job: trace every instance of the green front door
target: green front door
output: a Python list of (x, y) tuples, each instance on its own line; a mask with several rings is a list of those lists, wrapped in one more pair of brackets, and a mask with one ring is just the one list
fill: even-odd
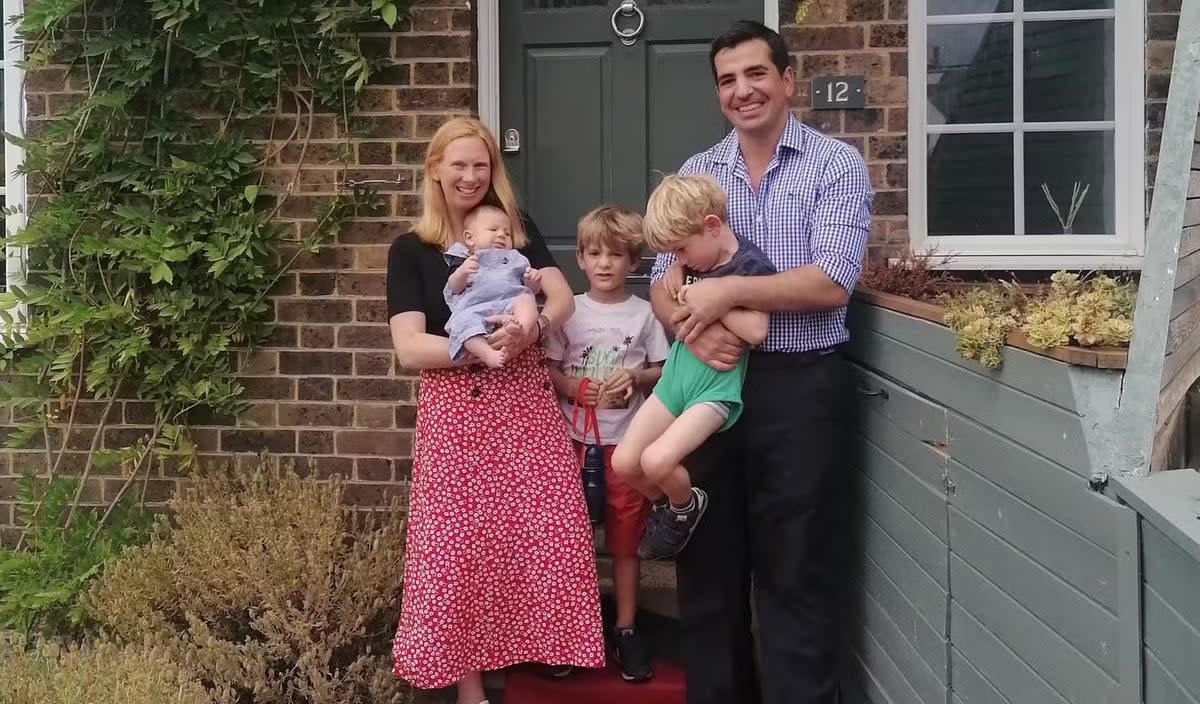
[(718, 141), (729, 129), (718, 108), (708, 55), (710, 40), (739, 18), (762, 20), (763, 0), (502, 0), (501, 4), (501, 121), (499, 138), (523, 204), (535, 219), (577, 291), (583, 283), (574, 258), (575, 222), (584, 211), (603, 203), (614, 203), (642, 212), (656, 173), (674, 173), (686, 158)]

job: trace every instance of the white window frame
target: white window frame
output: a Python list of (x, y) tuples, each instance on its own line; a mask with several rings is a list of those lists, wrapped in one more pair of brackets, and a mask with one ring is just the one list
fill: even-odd
[[(17, 21), (13, 19), (23, 14), (23, 0), (3, 0), (3, 40), (4, 44), (3, 67), (4, 131), (19, 137), (24, 137), (25, 109), (23, 55), (23, 46), (17, 33)], [(6, 207), (12, 205), (20, 206), (16, 212), (5, 217), (5, 231), (10, 235), (24, 228), (27, 220), (27, 190), (25, 176), (16, 172), (26, 156), (24, 148), (5, 139), (4, 148), (5, 165), (4, 188), (0, 194)], [(24, 286), (26, 279), (26, 256), (22, 249), (4, 245), (6, 290), (14, 286)], [(26, 314), (22, 305), (10, 312), (18, 320), (23, 320)]]
[[(908, 150), (910, 247), (914, 253), (936, 251), (939, 256), (951, 256), (946, 269), (1136, 269), (1141, 267), (1145, 236), (1144, 0), (1115, 0), (1113, 10), (1084, 10), (1025, 13), (1025, 0), (1013, 0), (1013, 12), (927, 17), (927, 0), (909, 0), (909, 145)], [(1049, 20), (1114, 19), (1114, 120), (1103, 123), (1053, 123), (1058, 130), (1081, 125), (1113, 125), (1115, 160), (1114, 208), (1117, 232), (1109, 235), (989, 235), (932, 236), (928, 235), (928, 177), (927, 136), (930, 132), (951, 133), (1014, 132), (1015, 222), (1023, 222), (1023, 61), (1023, 32), (1013, 32), (1014, 87), (1014, 122), (989, 125), (927, 125), (927, 28), (932, 25), (971, 24), (1019, 20), (1030, 21), (1034, 18)]]

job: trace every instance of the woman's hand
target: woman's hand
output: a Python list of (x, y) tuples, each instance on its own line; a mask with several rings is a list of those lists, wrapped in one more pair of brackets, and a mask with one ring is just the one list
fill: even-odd
[(497, 326), (495, 330), (488, 336), (489, 345), (494, 349), (506, 351), (506, 361), (511, 361), (521, 354), (529, 345), (536, 341), (538, 334), (537, 326), (528, 331), (524, 330), (514, 315), (498, 315), (486, 318), (485, 322)]

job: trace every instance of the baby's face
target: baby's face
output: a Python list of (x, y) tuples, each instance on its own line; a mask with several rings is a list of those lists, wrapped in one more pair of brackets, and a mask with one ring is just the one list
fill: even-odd
[(504, 212), (498, 209), (486, 208), (474, 215), (467, 227), (468, 244), (475, 250), (496, 249), (511, 249), (513, 245), (513, 240), (510, 220)]

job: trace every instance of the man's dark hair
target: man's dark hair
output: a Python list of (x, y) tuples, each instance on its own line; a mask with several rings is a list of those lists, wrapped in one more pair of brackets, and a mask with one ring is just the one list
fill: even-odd
[(784, 41), (779, 33), (759, 22), (751, 20), (741, 20), (732, 25), (712, 41), (710, 52), (710, 63), (715, 81), (717, 77), (715, 62), (715, 57), (719, 51), (733, 48), (746, 42), (758, 39), (765, 41), (769, 48), (771, 61), (782, 75), (790, 64), (788, 49)]

